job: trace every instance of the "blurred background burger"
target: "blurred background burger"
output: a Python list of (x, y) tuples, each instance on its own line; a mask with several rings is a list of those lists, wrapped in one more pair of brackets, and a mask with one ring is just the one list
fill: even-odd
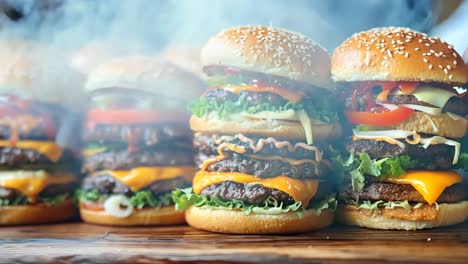
[(179, 224), (184, 222), (184, 213), (174, 209), (170, 193), (175, 189), (189, 186), (195, 172), (191, 144), (192, 136), (188, 126), (188, 116), (185, 111), (187, 101), (198, 96), (203, 88), (202, 82), (191, 74), (168, 62), (149, 57), (121, 57), (109, 61), (101, 65), (89, 75), (85, 88), (90, 100), (83, 133), (84, 148), (83, 153), (83, 171), (86, 175), (81, 188), (78, 192), (81, 217), (85, 222), (110, 225), (156, 225)]
[[(62, 133), (67, 121), (69, 110), (65, 107), (76, 107), (75, 103), (79, 105), (82, 97), (80, 92), (81, 78), (64, 64), (53, 59), (58, 52), (47, 50), (42, 46), (22, 41), (0, 42), (0, 59), (3, 65), (0, 69), (0, 163), (2, 169), (0, 173), (0, 225), (8, 225), (46, 223), (66, 220), (72, 218), (75, 212), (71, 199), (77, 180), (75, 176), (77, 165), (76, 158), (62, 139), (70, 138)], [(74, 99), (74, 103), (68, 100), (68, 95)]]

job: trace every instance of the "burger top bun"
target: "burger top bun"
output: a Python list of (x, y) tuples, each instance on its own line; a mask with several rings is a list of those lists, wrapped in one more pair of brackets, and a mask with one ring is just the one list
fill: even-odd
[(165, 60), (169, 61), (174, 64), (181, 68), (194, 74), (199, 78), (203, 78), (202, 68), (200, 64), (200, 48), (173, 44), (168, 46), (161, 52), (160, 57)]
[(455, 51), (453, 47), (437, 38), (432, 38), (422, 33), (416, 32), (406, 28), (377, 28), (355, 34), (343, 42), (334, 52), (332, 56), (332, 78), (336, 81), (369, 81), (373, 80), (384, 81), (415, 81), (463, 84), (468, 81), (467, 69), (461, 56)]
[(2, 41), (0, 44), (0, 60), (3, 64), (0, 68), (0, 93), (5, 94), (18, 96), (26, 99), (50, 103), (65, 105), (72, 108), (81, 106), (80, 101), (84, 101), (84, 97), (81, 88), (83, 81), (82, 76), (66, 65), (58, 51), (49, 49), (41, 45), (24, 41)]
[(114, 58), (124, 56), (128, 56), (133, 53), (139, 53), (144, 49), (139, 44), (129, 40), (103, 39), (99, 39), (87, 43), (70, 53), (70, 65), (75, 69), (84, 75), (88, 75), (92, 71), (100, 64)]
[(202, 66), (230, 66), (244, 70), (279, 76), (289, 78), (293, 80), (307, 83), (324, 88), (331, 89), (330, 72), (330, 59), (326, 50), (302, 34), (288, 31), (283, 29), (254, 25), (233, 27), (221, 32), (209, 40), (202, 49), (201, 54), (201, 60)]
[(141, 91), (186, 100), (193, 98), (198, 97), (204, 89), (203, 82), (191, 73), (184, 70), (167, 61), (160, 60), (154, 57), (134, 56), (127, 56), (112, 59), (100, 65), (93, 71), (89, 75), (85, 87), (86, 93), (91, 93), (99, 90), (111, 88), (122, 88), (137, 91)]

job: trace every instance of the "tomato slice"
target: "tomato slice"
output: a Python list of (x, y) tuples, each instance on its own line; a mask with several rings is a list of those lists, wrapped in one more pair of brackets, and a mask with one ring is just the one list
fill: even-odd
[(135, 109), (122, 109), (118, 110), (112, 109), (106, 110), (102, 109), (90, 109), (87, 114), (87, 122), (95, 123), (108, 124), (131, 124), (148, 123), (171, 122), (185, 121), (188, 119), (188, 115), (184, 112), (169, 113), (165, 112), (158, 112), (153, 110)]
[(408, 108), (404, 107), (400, 107), (395, 110), (380, 113), (360, 112), (354, 112), (350, 111), (344, 112), (349, 122), (353, 124), (360, 124), (376, 126), (389, 126), (397, 124), (409, 118), (414, 111), (415, 110)]

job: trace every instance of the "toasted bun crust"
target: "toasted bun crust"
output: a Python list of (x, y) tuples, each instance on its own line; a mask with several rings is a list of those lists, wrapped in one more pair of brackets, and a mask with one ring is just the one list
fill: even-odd
[(73, 218), (76, 214), (76, 209), (71, 201), (72, 200), (67, 200), (62, 203), (55, 206), (48, 206), (44, 204), (29, 205), (13, 206), (0, 206), (0, 226), (7, 225), (13, 225), (36, 224), (58, 222), (68, 220)]
[[(395, 129), (397, 129), (413, 131), (413, 130), (419, 133), (423, 133), (445, 137), (452, 138), (463, 138), (468, 127), (468, 122), (466, 118), (456, 120), (452, 118), (446, 114), (436, 115), (431, 115), (426, 113), (420, 112), (414, 112), (409, 118), (399, 124), (395, 125)], [(437, 132), (434, 128), (431, 119), (437, 129)]]
[(208, 41), (202, 49), (201, 54), (201, 60), (202, 66), (218, 65), (235, 67), (245, 70), (280, 76), (307, 83), (320, 87), (327, 88), (331, 88), (330, 73), (330, 59), (326, 50), (302, 34), (288, 31), (283, 29), (254, 25), (240, 26), (227, 29), (219, 33)]
[[(370, 228), (377, 229), (389, 229), (410, 230), (414, 230), (432, 228), (443, 226), (448, 226), (462, 223), (468, 219), (468, 201), (462, 201), (462, 202), (447, 204), (449, 203), (439, 204), (437, 214), (435, 219), (427, 220), (413, 220), (401, 219), (379, 215), (371, 215), (363, 213), (353, 205), (340, 206), (337, 212), (337, 220), (344, 224)], [(391, 209), (381, 209), (384, 210), (393, 210)]]
[(326, 227), (333, 223), (334, 215), (328, 211), (324, 211), (318, 216), (314, 210), (307, 210), (305, 214), (304, 218), (300, 219), (295, 212), (289, 212), (284, 214), (272, 215), (257, 214), (245, 215), (242, 211), (224, 210), (215, 210), (191, 206), (186, 212), (186, 220), (189, 225), (198, 229), (214, 232), (236, 234), (285, 234), (307, 232)]
[(3, 62), (0, 68), (0, 93), (15, 95), (27, 99), (57, 104), (61, 104), (68, 107), (81, 106), (81, 102), (84, 102), (84, 98), (81, 88), (83, 81), (82, 76), (66, 65), (59, 51), (50, 50), (40, 45), (32, 44), (26, 42), (14, 41), (12, 42), (0, 42), (0, 61)]
[(437, 38), (431, 38), (424, 34), (405, 28), (389, 28), (376, 28), (356, 34), (344, 41), (334, 52), (332, 56), (332, 78), (336, 81), (368, 81), (372, 80), (385, 81), (413, 81), (436, 82), (463, 84), (468, 82), (467, 67), (464, 63), (462, 57), (455, 51), (453, 47)]
[(86, 92), (90, 93), (100, 89), (115, 88), (122, 88), (153, 93), (175, 98), (186, 101), (198, 97), (204, 89), (202, 81), (192, 74), (180, 68), (169, 62), (160, 60), (152, 57), (136, 56), (128, 56), (126, 57), (121, 57), (110, 60), (102, 64), (89, 74), (85, 87)]
[[(291, 121), (259, 119), (223, 120), (215, 118), (202, 118), (192, 115), (190, 121), (190, 126), (192, 130), (197, 132), (212, 133), (235, 134), (241, 133), (247, 135), (255, 135), (269, 137), (273, 137), (279, 139), (285, 139), (306, 140), (304, 130), (300, 122)], [(341, 126), (337, 123), (331, 123), (333, 124), (319, 125), (313, 125), (313, 134), (314, 140), (323, 140), (332, 139), (341, 136)]]
[(108, 214), (103, 210), (94, 210), (86, 209), (80, 202), (80, 214), (83, 221), (94, 224), (114, 226), (144, 226), (167, 225), (173, 225), (185, 223), (184, 211), (176, 211), (174, 207), (170, 206), (159, 208), (139, 209), (135, 209), (133, 213), (127, 218), (118, 218)]

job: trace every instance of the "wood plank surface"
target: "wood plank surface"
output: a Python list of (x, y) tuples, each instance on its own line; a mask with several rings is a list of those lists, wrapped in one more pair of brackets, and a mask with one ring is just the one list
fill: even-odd
[(36, 226), (0, 227), (0, 263), (7, 263), (131, 263), (178, 263), (182, 262), (205, 263), (247, 262), (276, 263), (348, 263), (352, 262), (361, 263), (391, 262), (408, 263), (468, 263), (468, 223), (459, 226), (420, 231), (381, 231), (340, 226), (336, 226), (312, 233), (286, 236), (252, 236), (216, 234), (196, 230), (186, 226), (126, 228), (97, 226), (80, 223), (65, 223), (60, 224)]

